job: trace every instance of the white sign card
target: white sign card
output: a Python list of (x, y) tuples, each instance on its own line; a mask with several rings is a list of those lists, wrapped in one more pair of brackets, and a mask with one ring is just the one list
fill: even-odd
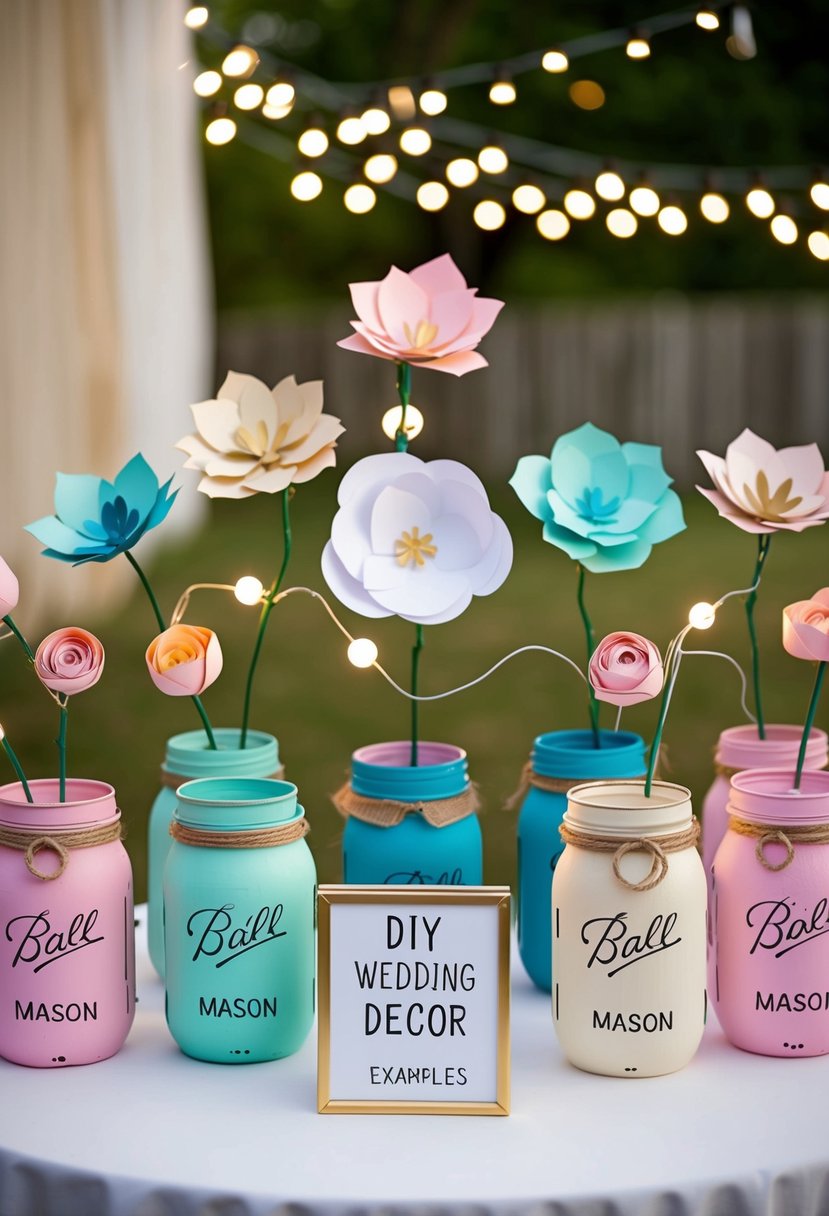
[(318, 1109), (322, 1113), (460, 1113), (505, 1115), (509, 1113), (509, 991), (510, 893), (507, 887), (385, 886), (320, 886), (318, 895), (319, 969)]

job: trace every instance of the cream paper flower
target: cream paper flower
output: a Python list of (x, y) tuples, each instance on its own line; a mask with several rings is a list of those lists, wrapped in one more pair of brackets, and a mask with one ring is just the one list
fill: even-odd
[(244, 498), (261, 492), (275, 493), (295, 484), (310, 481), (325, 468), (335, 466), (335, 441), (345, 431), (338, 418), (323, 413), (323, 389), (321, 380), (298, 384), (294, 376), (285, 377), (272, 389), (252, 375), (229, 372), (216, 398), (191, 405), (197, 432), (184, 438), (175, 446), (189, 455), (184, 467), (199, 470), (203, 475), (197, 489), (211, 497)]

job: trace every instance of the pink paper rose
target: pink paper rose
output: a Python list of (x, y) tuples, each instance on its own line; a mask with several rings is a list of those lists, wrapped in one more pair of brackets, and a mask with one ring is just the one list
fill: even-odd
[(814, 594), (811, 600), (797, 602), (785, 608), (783, 612), (783, 645), (787, 652), (796, 657), (806, 660), (824, 662), (829, 661), (829, 588), (824, 588)]
[(639, 634), (627, 632), (613, 632), (601, 641), (590, 659), (588, 674), (591, 686), (597, 699), (619, 706), (629, 706), (658, 696), (663, 686), (663, 667), (660, 652), (654, 644)]
[(0, 556), (0, 618), (9, 614), (16, 608), (19, 596), (19, 586), (17, 578), (4, 559)]
[(71, 695), (87, 690), (99, 681), (104, 665), (104, 649), (97, 637), (85, 630), (75, 627), (66, 627), (50, 633), (38, 646), (35, 657), (35, 671), (42, 683), (53, 692)]
[(217, 679), (222, 669), (223, 657), (218, 638), (211, 629), (187, 624), (177, 624), (167, 629), (153, 640), (146, 651), (146, 662), (152, 680), (161, 691), (170, 696), (198, 696)]
[(477, 288), (470, 288), (449, 254), (444, 254), (406, 273), (393, 266), (383, 280), (350, 284), (352, 301), (359, 319), (350, 322), (356, 333), (340, 341), (339, 347), (378, 357), (450, 373), (458, 376), (489, 365), (475, 349), (490, 328), (503, 305), (502, 301), (477, 297)]

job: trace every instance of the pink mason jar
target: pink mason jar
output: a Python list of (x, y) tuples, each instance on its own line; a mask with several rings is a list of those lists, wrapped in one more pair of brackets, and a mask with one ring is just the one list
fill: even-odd
[(58, 780), (46, 779), (29, 782), (35, 804), (29, 803), (19, 782), (0, 787), (0, 1055), (13, 1062), (36, 1067), (56, 1067), (91, 1063), (114, 1055), (122, 1046), (133, 1021), (135, 1006), (134, 922), (131, 863), (121, 842), (120, 814), (111, 785), (93, 780), (68, 779), (65, 802), (60, 802)]
[(829, 772), (804, 770), (800, 790), (793, 790), (794, 769), (754, 769), (732, 777), (728, 829), (714, 859), (712, 879), (712, 996), (722, 1028), (734, 1046), (769, 1056), (811, 1056), (829, 1053)]

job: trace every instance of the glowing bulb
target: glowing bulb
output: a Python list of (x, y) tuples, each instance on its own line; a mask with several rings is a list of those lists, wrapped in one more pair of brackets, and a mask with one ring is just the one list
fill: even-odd
[(201, 72), (193, 81), (193, 89), (198, 96), (207, 97), (214, 95), (221, 88), (223, 81), (221, 74), (217, 71), (211, 70)]
[(262, 115), (271, 120), (281, 120), (285, 118), (291, 113), (292, 109), (291, 105), (276, 107), (265, 102), (262, 107)]
[(388, 154), (376, 154), (371, 156), (366, 160), (363, 171), (366, 177), (371, 181), (378, 184), (383, 184), (393, 179), (398, 169), (398, 163), (395, 156)]
[(625, 184), (621, 177), (615, 171), (605, 170), (598, 175), (595, 181), (596, 193), (603, 199), (607, 201), (620, 201), (625, 195)]
[(489, 199), (483, 199), (475, 207), (473, 213), (473, 219), (476, 225), (486, 231), (494, 231), (501, 227), (506, 219), (506, 210), (499, 202)]
[(193, 6), (185, 13), (184, 22), (187, 27), (193, 30), (202, 28), (207, 22), (209, 17), (209, 13), (206, 6)]
[(810, 195), (812, 202), (818, 207), (823, 210), (829, 210), (829, 183), (822, 181), (817, 181), (811, 186)]
[(431, 88), (424, 91), (419, 98), (419, 105), (422, 112), (430, 116), (435, 116), (443, 112), (447, 106), (447, 95), (439, 89)]
[(474, 184), (480, 174), (477, 164), (471, 159), (462, 157), (451, 160), (447, 163), (445, 171), (447, 179), (455, 188), (464, 188)]
[(772, 234), (781, 244), (788, 245), (794, 244), (798, 237), (798, 229), (796, 223), (790, 216), (781, 213), (773, 217), (770, 226)]
[(730, 208), (726, 199), (718, 193), (709, 191), (704, 194), (700, 201), (700, 211), (704, 218), (711, 223), (719, 224), (724, 222), (729, 218)]
[(422, 156), (430, 150), (432, 142), (430, 134), (424, 127), (409, 127), (401, 133), (399, 143), (401, 150), (411, 156)]
[(370, 638), (354, 638), (347, 648), (347, 656), (350, 663), (355, 667), (364, 669), (369, 668), (378, 660), (378, 650), (376, 645)]
[(234, 594), (238, 602), (247, 606), (253, 606), (259, 603), (265, 590), (261, 581), (254, 576), (243, 576), (235, 583)]
[(503, 79), (494, 81), (489, 90), (489, 99), (493, 104), (500, 105), (508, 105), (515, 102), (517, 95), (516, 89), (512, 81), (507, 79)]
[(707, 31), (712, 31), (719, 28), (720, 22), (718, 14), (712, 9), (701, 8), (697, 11), (695, 19), (697, 26)]
[(378, 106), (371, 106), (361, 114), (360, 119), (368, 135), (376, 136), (385, 133), (389, 128), (391, 120), (387, 112)]
[(489, 174), (495, 175), (505, 172), (509, 166), (509, 159), (504, 149), (496, 145), (487, 145), (481, 149), (478, 155), (478, 164), (481, 170)]
[[(424, 416), (418, 408), (410, 404), (406, 407), (405, 416), (405, 432), (407, 439), (411, 440), (417, 437), (423, 429), (424, 423)], [(394, 440), (400, 428), (402, 413), (402, 406), (398, 405), (386, 410), (381, 422), (382, 430), (388, 438)]]
[(519, 186), (513, 191), (512, 200), (516, 209), (526, 214), (535, 214), (543, 208), (546, 202), (546, 197), (540, 188), (531, 184), (524, 184)]
[(355, 214), (364, 214), (370, 211), (375, 205), (377, 197), (375, 191), (368, 185), (361, 183), (356, 183), (345, 189), (343, 201), (348, 211)]
[(252, 110), (258, 107), (262, 102), (264, 95), (264, 90), (261, 85), (254, 83), (247, 83), (238, 87), (234, 94), (234, 103), (239, 109), (246, 110)]
[(571, 101), (580, 108), (589, 111), (601, 108), (605, 104), (606, 96), (604, 90), (597, 82), (590, 80), (578, 80), (571, 84), (568, 91)]
[(648, 39), (641, 35), (634, 35), (628, 41), (626, 45), (626, 53), (629, 58), (636, 60), (641, 60), (649, 57), (651, 53), (651, 49)]
[(361, 119), (355, 116), (349, 116), (342, 119), (337, 128), (337, 137), (342, 143), (352, 146), (361, 142), (367, 137), (367, 131)]
[(765, 189), (761, 187), (754, 187), (748, 193), (746, 197), (746, 204), (748, 208), (757, 218), (764, 219), (769, 218), (773, 213), (775, 209), (775, 203), (771, 194)]
[(300, 135), (297, 146), (301, 154), (313, 158), (324, 155), (329, 146), (329, 140), (327, 134), (320, 128), (308, 128)]
[(322, 191), (323, 185), (322, 180), (317, 173), (307, 170), (297, 174), (293, 179), (290, 186), (292, 196), (298, 201), (310, 201), (319, 196)]
[(656, 214), (660, 207), (659, 195), (652, 188), (643, 185), (635, 187), (631, 192), (629, 198), (630, 205), (633, 211), (642, 216), (648, 217)]
[(0, 742), (5, 739), (5, 731), (1, 723), (0, 725)]
[(619, 238), (626, 239), (631, 237), (637, 232), (638, 222), (635, 215), (625, 208), (615, 208), (606, 215), (606, 225), (610, 233)]
[(278, 81), (268, 88), (266, 96), (267, 103), (271, 106), (277, 108), (282, 108), (288, 106), (292, 106), (295, 100), (295, 89), (292, 83), (284, 81)]
[(539, 214), (536, 221), (536, 225), (540, 235), (546, 239), (554, 241), (559, 240), (566, 236), (570, 228), (570, 221), (565, 213), (556, 209), (548, 209)]
[(810, 233), (807, 242), (809, 250), (818, 260), (825, 261), (829, 260), (829, 235), (822, 231), (815, 231)]
[(658, 212), (657, 221), (660, 227), (666, 234), (674, 236), (680, 235), (686, 231), (688, 224), (687, 217), (682, 209), (675, 205), (667, 205)]
[(235, 121), (227, 117), (220, 117), (211, 121), (206, 127), (205, 134), (207, 141), (213, 145), (220, 146), (228, 143), (234, 138), (237, 129)]
[(251, 73), (258, 66), (259, 58), (255, 51), (243, 44), (232, 49), (225, 58), (222, 65), (222, 71), (226, 76), (235, 77), (242, 77)]
[(542, 68), (549, 73), (561, 73), (566, 71), (569, 66), (569, 60), (567, 55), (563, 51), (556, 49), (551, 49), (544, 54), (542, 58)]
[(564, 207), (571, 217), (578, 220), (586, 220), (592, 217), (596, 208), (595, 200), (586, 190), (575, 188), (567, 191), (564, 197)]
[(388, 88), (388, 101), (393, 113), (398, 120), (407, 121), (413, 118), (416, 112), (416, 104), (412, 89), (407, 85), (395, 85)]
[(691, 607), (688, 616), (689, 623), (694, 629), (705, 630), (709, 628), (714, 624), (716, 616), (716, 610), (714, 605), (708, 602), (698, 602)]
[(442, 209), (449, 200), (449, 191), (443, 183), (438, 181), (428, 181), (423, 183), (418, 187), (416, 195), (417, 203), (422, 209), (433, 212)]

